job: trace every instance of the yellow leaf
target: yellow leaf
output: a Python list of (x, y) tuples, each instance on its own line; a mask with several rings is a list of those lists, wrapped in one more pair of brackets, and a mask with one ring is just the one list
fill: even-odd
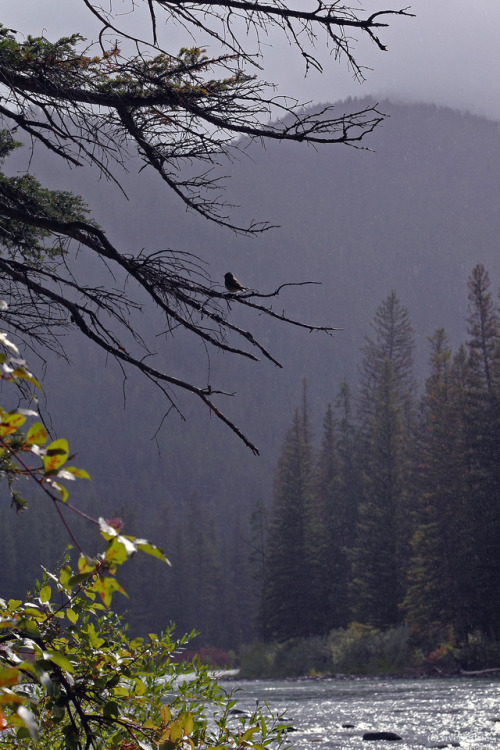
[(65, 467), (65, 471), (66, 471), (72, 474), (76, 477), (79, 478), (83, 478), (90, 479), (90, 476), (87, 471), (71, 466), (67, 466), (69, 467)]
[(14, 432), (22, 426), (26, 420), (26, 417), (19, 413), (16, 412), (7, 414), (6, 413), (2, 414), (2, 418), (0, 426), (0, 436), (4, 437)]
[(13, 667), (7, 667), (0, 670), (0, 686), (4, 687), (16, 684), (20, 681), (20, 673), (18, 669)]
[(26, 442), (29, 444), (43, 445), (48, 439), (48, 434), (43, 424), (39, 422), (35, 422), (30, 428), (27, 434), (26, 438)]
[(178, 719), (171, 724), (170, 729), (170, 740), (175, 743), (182, 738), (183, 734), (183, 728), (181, 723)]
[(44, 469), (45, 473), (52, 473), (58, 470), (66, 461), (69, 455), (69, 449), (67, 441), (63, 438), (54, 441), (47, 446), (46, 454), (43, 459)]
[(186, 712), (182, 712), (179, 717), (179, 719), (182, 723), (184, 733), (188, 735), (192, 733), (194, 726), (194, 722), (192, 713)]

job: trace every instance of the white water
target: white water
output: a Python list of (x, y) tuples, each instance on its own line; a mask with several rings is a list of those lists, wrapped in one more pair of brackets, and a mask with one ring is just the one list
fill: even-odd
[[(260, 705), (266, 704), (274, 711), (286, 710), (287, 722), (297, 730), (288, 736), (293, 749), (334, 750), (332, 748), (374, 750), (391, 747), (400, 750), (458, 746), (463, 749), (496, 750), (500, 747), (500, 678), (394, 679), (338, 679), (311, 681), (244, 681), (221, 683), (226, 690), (237, 688), (238, 708), (251, 712), (257, 700)], [(401, 736), (402, 742), (367, 742), (362, 739), (364, 733), (370, 731), (392, 731)], [(344, 728), (342, 724), (353, 724), (355, 728)]]

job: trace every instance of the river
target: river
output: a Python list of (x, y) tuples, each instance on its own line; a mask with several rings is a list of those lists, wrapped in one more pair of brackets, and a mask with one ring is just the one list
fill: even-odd
[[(497, 750), (500, 746), (500, 678), (483, 678), (403, 679), (365, 678), (289, 681), (234, 681), (220, 684), (227, 690), (237, 689), (238, 708), (249, 712), (255, 708), (255, 703), (266, 704), (274, 711), (286, 710), (287, 723), (293, 724), (295, 731), (288, 736), (293, 749), (332, 750), (336, 748), (372, 750), (390, 747), (406, 750), (418, 748), (459, 747), (463, 749)], [(403, 740), (398, 742), (377, 741), (373, 742), (363, 741), (363, 733), (372, 731), (389, 731), (397, 733)]]

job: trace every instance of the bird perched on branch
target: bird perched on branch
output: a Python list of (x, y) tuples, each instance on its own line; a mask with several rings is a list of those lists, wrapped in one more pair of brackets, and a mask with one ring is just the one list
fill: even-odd
[(227, 272), (224, 277), (225, 285), (226, 290), (231, 293), (235, 294), (247, 290), (247, 288), (243, 287), (241, 284), (234, 276), (231, 272)]

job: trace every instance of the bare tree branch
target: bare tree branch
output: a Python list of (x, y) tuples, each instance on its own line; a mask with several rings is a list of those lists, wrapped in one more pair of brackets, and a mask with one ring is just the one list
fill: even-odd
[[(386, 49), (379, 36), (391, 17), (410, 17), (409, 9), (375, 11), (368, 15), (339, 1), (293, 4), (284, 1), (238, 0), (195, 2), (184, 0), (132, 0), (133, 13), (145, 13), (151, 33), (150, 39), (136, 36), (119, 16), (112, 0), (105, 9), (98, 0), (81, 0), (99, 24), (96, 40), (88, 43), (78, 34), (57, 40), (28, 36), (18, 39), (15, 32), (0, 26), (0, 118), (6, 129), (0, 132), (0, 160), (17, 146), (12, 134), (19, 131), (33, 147), (38, 144), (73, 167), (88, 163), (121, 189), (120, 170), (128, 170), (132, 156), (144, 168), (153, 169), (188, 208), (220, 225), (245, 234), (259, 234), (272, 226), (264, 220), (243, 226), (233, 218), (233, 206), (225, 199), (222, 169), (252, 141), (276, 140), (322, 147), (337, 143), (364, 148), (364, 141), (384, 117), (376, 106), (340, 115), (332, 105), (309, 110), (292, 97), (277, 96), (275, 88), (247, 71), (262, 68), (264, 41), (270, 30), (281, 32), (309, 67), (321, 68), (318, 50), (327, 46), (336, 58), (344, 58), (357, 76), (362, 78), (362, 65), (354, 56), (352, 32), (366, 35), (382, 50)], [(293, 326), (332, 335), (338, 329), (297, 320), (273, 309), (272, 303), (283, 288), (317, 282), (283, 283), (270, 293), (253, 290), (237, 295), (220, 291), (200, 259), (188, 253), (165, 251), (126, 253), (110, 241), (107, 232), (90, 219), (84, 201), (68, 193), (47, 190), (28, 174), (10, 179), (0, 172), (0, 296), (8, 301), (8, 309), (0, 313), (4, 324), (41, 347), (59, 349), (61, 332), (75, 327), (122, 366), (136, 369), (162, 390), (170, 409), (177, 408), (173, 394), (178, 390), (193, 394), (255, 452), (256, 448), (213, 400), (228, 395), (212, 385), (209, 374), (204, 385), (177, 377), (152, 364), (158, 340), (163, 346), (178, 329), (202, 342), (207, 351), (223, 351), (256, 362), (262, 357), (279, 367), (283, 366), (247, 325), (238, 325), (231, 320), (233, 304)], [(180, 25), (191, 36), (217, 47), (209, 53), (199, 45), (173, 52), (165, 44), (172, 24)], [(102, 261), (105, 279), (101, 285), (88, 284), (78, 256), (90, 254)], [(141, 328), (141, 304), (149, 304), (161, 314), (157, 337)]]

